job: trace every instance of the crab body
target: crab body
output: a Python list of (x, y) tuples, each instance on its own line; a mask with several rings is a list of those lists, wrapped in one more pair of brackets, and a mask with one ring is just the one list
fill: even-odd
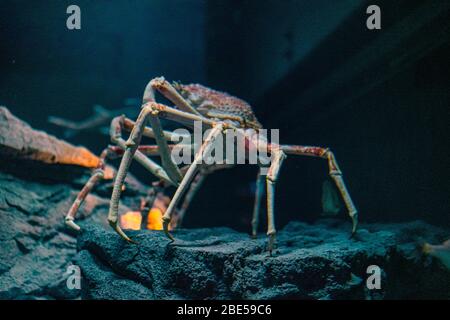
[(248, 128), (259, 129), (263, 127), (257, 119), (251, 107), (247, 102), (223, 92), (214, 90), (199, 84), (180, 85), (176, 84), (173, 86), (178, 89), (182, 96), (201, 114), (206, 117), (216, 117), (224, 119), (234, 120), (237, 126), (243, 128)]

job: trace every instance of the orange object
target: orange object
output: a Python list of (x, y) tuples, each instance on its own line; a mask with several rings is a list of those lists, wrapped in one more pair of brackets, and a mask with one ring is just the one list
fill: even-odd
[(162, 218), (163, 214), (161, 210), (157, 208), (152, 208), (149, 212), (147, 220), (147, 229), (154, 230), (163, 230)]
[(120, 224), (124, 229), (139, 230), (140, 230), (141, 227), (142, 217), (141, 213), (138, 211), (129, 211), (121, 216), (120, 219)]

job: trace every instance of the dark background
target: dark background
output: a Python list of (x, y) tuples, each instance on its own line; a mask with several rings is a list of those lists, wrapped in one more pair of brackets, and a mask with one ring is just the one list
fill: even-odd
[[(362, 222), (410, 221), (420, 218), (432, 223), (450, 225), (448, 128), (450, 99), (450, 3), (446, 1), (358, 1), (354, 0), (268, 1), (179, 0), (175, 1), (21, 1), (2, 0), (0, 6), (0, 103), (33, 126), (62, 137), (64, 131), (46, 122), (49, 114), (76, 120), (84, 119), (91, 114), (93, 103), (110, 108), (121, 108), (125, 98), (140, 97), (147, 82), (153, 77), (163, 75), (170, 80), (179, 80), (185, 83), (198, 82), (236, 95), (251, 103), (259, 120), (268, 128), (279, 128), (282, 143), (326, 146), (332, 148), (343, 171), (350, 191), (359, 210)], [(249, 231), (253, 200), (252, 184), (257, 168), (239, 166), (231, 170), (219, 172), (208, 178), (189, 211), (186, 221), (188, 227), (224, 225)], [(328, 173), (326, 161), (292, 156), (285, 162), (277, 188), (277, 224), (279, 228), (292, 219), (311, 221), (319, 216), (322, 184)], [(86, 132), (70, 139), (73, 143), (85, 145), (99, 153), (110, 139), (98, 132)], [(66, 28), (66, 7), (75, 3), (81, 7), (82, 30), (70, 31)], [(381, 7), (382, 30), (366, 29), (366, 7), (374, 3)], [(143, 182), (151, 182), (151, 177), (134, 165), (133, 170)], [(338, 215), (346, 220), (345, 212)]]

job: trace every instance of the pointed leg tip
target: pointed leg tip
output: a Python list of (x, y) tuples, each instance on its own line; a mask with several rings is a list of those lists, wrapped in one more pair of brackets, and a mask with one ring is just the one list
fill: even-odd
[(129, 243), (137, 245), (138, 243), (138, 242), (130, 238), (129, 237), (127, 241), (129, 242)]
[(78, 232), (82, 230), (81, 229), (72, 219), (66, 219), (65, 222), (66, 226), (73, 230)]
[(129, 238), (120, 228), (121, 232), (117, 231), (120, 236), (126, 241), (129, 243), (135, 243), (135, 241), (130, 238)]
[(358, 226), (354, 225), (351, 232), (349, 239), (351, 239), (355, 238), (355, 237), (357, 233), (357, 227)]
[(133, 243), (136, 244), (138, 243), (136, 242), (126, 235), (125, 233), (120, 227), (117, 222), (112, 222), (110, 221), (109, 223), (110, 225), (119, 236), (123, 239), (129, 243)]
[(169, 231), (168, 227), (170, 222), (170, 221), (171, 220), (163, 219), (163, 229), (165, 234), (169, 239), (171, 243), (175, 241), (175, 239), (171, 234)]
[(175, 242), (175, 238), (169, 233), (165, 233), (168, 239), (169, 239), (169, 243), (173, 243)]
[(172, 243), (173, 241), (174, 243), (175, 239), (169, 231), (167, 230), (165, 233), (168, 238), (169, 238)]
[(352, 216), (352, 229), (350, 237), (350, 239), (354, 237), (357, 231), (358, 225), (358, 214), (356, 211)]

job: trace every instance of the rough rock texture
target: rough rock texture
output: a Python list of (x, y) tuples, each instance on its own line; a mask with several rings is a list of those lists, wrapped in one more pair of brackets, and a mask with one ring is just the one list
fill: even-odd
[[(11, 115), (5, 108), (0, 108), (0, 299), (75, 298), (81, 294), (78, 290), (68, 290), (66, 284), (66, 270), (76, 252), (76, 242), (75, 235), (69, 232), (64, 225), (63, 219), (74, 199), (90, 175), (90, 170), (73, 165), (49, 164), (42, 159), (28, 158), (22, 156), (28, 152), (39, 154), (47, 152), (48, 144), (58, 145), (71, 146), (64, 141), (48, 136), (43, 132), (33, 130), (27, 124)], [(88, 196), (79, 213), (77, 219), (101, 226), (106, 224), (106, 218), (112, 186), (110, 181), (105, 181), (96, 188), (94, 193)], [(127, 181), (121, 212), (130, 210), (125, 206), (138, 207), (142, 192), (148, 190), (130, 176)], [(5, 135), (9, 135), (7, 140)]]
[[(74, 236), (64, 225), (63, 219), (75, 197), (80, 187), (76, 185), (58, 184), (47, 184), (40, 182), (22, 180), (14, 176), (0, 172), (0, 299), (31, 298), (73, 298), (80, 294), (75, 290), (67, 290), (65, 282), (67, 268), (76, 252), (76, 240)], [(78, 220), (85, 220), (90, 224), (106, 226), (106, 217), (110, 199), (92, 193), (86, 200), (79, 213)], [(121, 210), (124, 212), (130, 210), (122, 205)]]
[[(181, 230), (173, 233), (178, 240), (171, 245), (161, 231), (128, 232), (139, 243), (135, 245), (127, 244), (112, 232), (96, 227), (86, 227), (78, 239), (78, 253), (73, 262), (82, 269), (82, 297), (88, 299), (283, 299), (289, 298), (310, 299), (353, 299), (450, 298), (450, 273), (437, 262), (420, 254), (419, 244), (424, 240), (439, 242), (450, 233), (421, 222), (401, 224), (362, 226), (356, 239), (349, 239), (348, 225), (343, 225), (338, 221), (328, 220), (312, 225), (292, 221), (278, 233), (278, 247), (274, 257), (267, 257), (265, 250), (266, 240), (264, 235), (253, 241), (248, 235), (224, 228)], [(383, 269), (381, 290), (370, 290), (366, 289), (367, 267), (374, 264)]]

